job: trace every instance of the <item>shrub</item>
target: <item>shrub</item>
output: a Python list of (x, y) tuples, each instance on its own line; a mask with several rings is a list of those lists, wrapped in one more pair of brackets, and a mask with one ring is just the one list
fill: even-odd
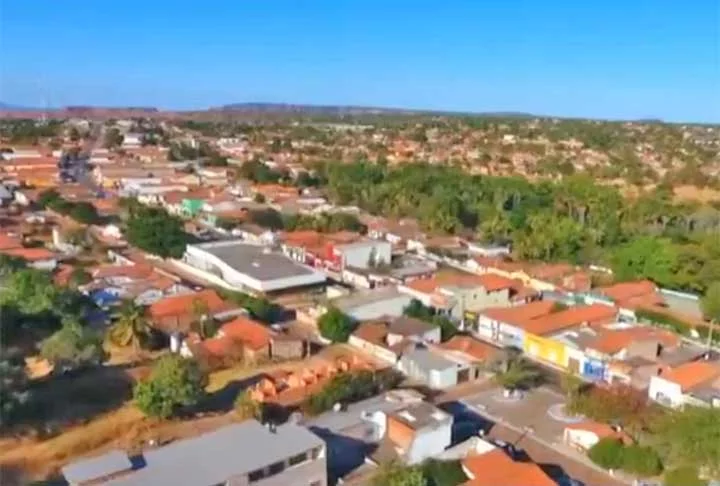
[(169, 418), (178, 407), (194, 405), (203, 395), (206, 382), (206, 377), (194, 361), (184, 359), (176, 355), (165, 355), (157, 361), (148, 380), (138, 383), (134, 392), (134, 398), (139, 408), (147, 415), (160, 418)]
[(618, 440), (611, 438), (606, 438), (601, 440), (589, 449), (588, 456), (592, 462), (605, 469), (619, 469), (623, 466), (624, 450), (623, 444)]
[(622, 469), (632, 474), (644, 477), (656, 476), (662, 472), (663, 468), (662, 462), (659, 456), (655, 450), (649, 447), (645, 447), (636, 445), (632, 445), (625, 448), (623, 452), (623, 460)]

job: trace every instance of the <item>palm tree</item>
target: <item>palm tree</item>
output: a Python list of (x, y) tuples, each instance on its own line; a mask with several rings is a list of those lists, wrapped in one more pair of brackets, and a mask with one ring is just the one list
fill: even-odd
[(504, 388), (507, 392), (511, 392), (517, 389), (524, 388), (536, 382), (540, 376), (540, 372), (525, 360), (520, 357), (509, 355), (490, 366), (495, 375), (494, 379), (496, 383)]
[(110, 341), (114, 344), (122, 347), (131, 346), (136, 350), (145, 342), (151, 331), (149, 323), (145, 316), (145, 309), (141, 306), (137, 305), (134, 301), (129, 300), (124, 302), (119, 311), (115, 322), (109, 331), (108, 336)]

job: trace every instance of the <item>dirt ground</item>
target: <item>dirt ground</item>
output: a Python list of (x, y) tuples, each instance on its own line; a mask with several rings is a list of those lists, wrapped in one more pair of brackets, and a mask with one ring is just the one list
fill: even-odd
[[(237, 417), (232, 411), (232, 405), (238, 391), (263, 374), (279, 369), (291, 369), (304, 364), (306, 359), (255, 366), (238, 366), (210, 373), (207, 387), (208, 397), (197, 407), (198, 411), (192, 417), (165, 421), (147, 418), (133, 404), (131, 398), (132, 383), (149, 373), (149, 363), (134, 367), (110, 366), (87, 372), (75, 377), (57, 377), (42, 388), (43, 402), (53, 404), (41, 412), (44, 423), (74, 423), (55, 436), (48, 437), (36, 432), (19, 434), (0, 438), (0, 471), (20, 471), (24, 479), (17, 484), (57, 477), (60, 468), (91, 453), (95, 455), (117, 448), (135, 452), (147, 447), (150, 441), (160, 444), (183, 438), (193, 437), (236, 421)], [(317, 356), (328, 357), (346, 356), (354, 351), (346, 345), (334, 345), (323, 349)], [(7, 484), (3, 479), (0, 484)]]

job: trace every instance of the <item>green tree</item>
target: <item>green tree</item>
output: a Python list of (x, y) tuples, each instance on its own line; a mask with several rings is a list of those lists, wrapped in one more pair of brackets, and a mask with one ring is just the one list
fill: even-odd
[(129, 243), (141, 249), (164, 258), (179, 258), (184, 254), (189, 238), (184, 231), (182, 222), (165, 211), (159, 208), (152, 208), (140, 207), (131, 214), (127, 222), (126, 236)]
[(616, 439), (612, 438), (603, 438), (594, 445), (588, 451), (588, 456), (592, 462), (605, 469), (610, 469), (617, 470), (622, 468), (624, 463), (624, 447), (622, 443)]
[(92, 281), (91, 275), (84, 269), (80, 267), (76, 267), (71, 273), (68, 280), (68, 285), (73, 288), (84, 285)]
[(24, 260), (20, 258), (4, 254), (0, 254), (0, 277), (8, 276), (8, 275), (18, 271), (26, 268), (27, 266)]
[(42, 192), (38, 195), (37, 203), (41, 208), (45, 208), (49, 206), (57, 201), (61, 199), (61, 197), (57, 191), (53, 189), (49, 189)]
[(11, 350), (3, 349), (0, 358), (0, 429), (10, 425), (18, 416), (29, 401), (31, 397), (28, 387), (28, 381), (25, 369), (25, 363), (21, 356)]
[(73, 369), (91, 365), (99, 365), (105, 358), (105, 353), (102, 346), (102, 338), (97, 332), (82, 326), (76, 321), (66, 320), (61, 329), (42, 342), (40, 348), (40, 355), (54, 365), (58, 369)]
[(618, 279), (627, 280), (647, 278), (663, 286), (672, 286), (677, 267), (677, 254), (673, 245), (668, 239), (645, 236), (634, 239), (619, 248), (613, 256), (613, 269)]
[(335, 343), (342, 342), (346, 342), (353, 331), (355, 327), (353, 320), (337, 308), (332, 307), (318, 319), (318, 329), (323, 337)]
[(502, 358), (494, 363), (491, 364), (491, 368), (494, 373), (494, 379), (497, 384), (508, 390), (514, 390), (528, 387), (537, 382), (541, 376), (540, 372), (532, 365), (521, 357), (510, 356)]
[(623, 456), (622, 469), (632, 474), (643, 477), (650, 477), (659, 475), (663, 470), (663, 465), (661, 459), (656, 451), (650, 447), (635, 445), (631, 445), (623, 449)]
[[(715, 331), (715, 327), (720, 321), (720, 282), (713, 282), (707, 289), (701, 301), (701, 304), (704, 315), (711, 321), (711, 333)], [(708, 341), (712, 341), (712, 336), (709, 332)]]
[(95, 207), (91, 204), (87, 202), (79, 202), (73, 204), (71, 210), (70, 208), (69, 216), (76, 221), (83, 224), (94, 224), (98, 223), (100, 219)]
[(122, 145), (124, 138), (119, 129), (115, 128), (110, 128), (105, 132), (104, 141), (104, 147), (110, 149), (116, 148)]
[(53, 309), (59, 295), (58, 289), (53, 284), (50, 274), (34, 269), (27, 268), (17, 271), (11, 274), (5, 279), (3, 288), (0, 291), (0, 305), (5, 304), (17, 305), (18, 309), (25, 314), (37, 314), (49, 311)]
[(180, 407), (186, 407), (196, 404), (204, 394), (204, 388), (206, 384), (206, 376), (200, 369), (195, 361), (189, 360), (176, 355), (165, 355), (156, 362), (148, 379), (137, 384), (134, 391), (134, 398), (139, 408), (147, 415), (160, 418), (169, 418)]
[(655, 425), (653, 438), (654, 444), (667, 460), (667, 464), (680, 464), (707, 470), (712, 477), (720, 477), (720, 409), (686, 406), (683, 410), (670, 412), (661, 417)]
[(148, 341), (151, 331), (150, 324), (145, 314), (145, 309), (141, 306), (137, 305), (134, 301), (128, 300), (123, 303), (121, 307), (114, 323), (108, 331), (108, 339), (114, 344), (122, 347), (131, 346), (136, 350), (145, 345)]
[(570, 372), (564, 372), (561, 377), (561, 387), (567, 398), (571, 400), (581, 392), (585, 386), (585, 383), (582, 379)]
[(254, 201), (255, 202), (259, 204), (263, 204), (267, 201), (266, 200), (265, 196), (261, 193), (260, 194), (259, 192), (255, 194), (253, 199)]
[(424, 476), (422, 470), (418, 467), (408, 467), (396, 462), (391, 462), (382, 465), (375, 476), (372, 482), (373, 486), (428, 486), (428, 482)]

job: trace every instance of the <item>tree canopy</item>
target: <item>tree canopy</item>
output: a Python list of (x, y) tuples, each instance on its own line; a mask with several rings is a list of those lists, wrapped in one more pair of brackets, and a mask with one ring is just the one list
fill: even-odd
[(54, 365), (56, 369), (68, 370), (101, 363), (106, 358), (102, 345), (102, 336), (97, 332), (81, 325), (77, 321), (67, 320), (61, 329), (42, 342), (40, 348), (40, 355)]
[(203, 395), (207, 379), (205, 375), (200, 369), (195, 361), (183, 358), (176, 355), (165, 355), (156, 362), (148, 379), (137, 384), (134, 391), (134, 398), (139, 408), (147, 415), (160, 418), (169, 418), (179, 407), (194, 405)]
[(186, 246), (189, 241), (189, 237), (184, 231), (182, 222), (162, 209), (142, 206), (131, 212), (127, 221), (127, 230), (126, 235), (128, 242), (141, 249), (164, 258), (179, 258), (184, 254)]
[(323, 337), (335, 343), (340, 342), (346, 342), (355, 328), (355, 324), (351, 318), (335, 307), (330, 307), (327, 312), (318, 319), (318, 329)]

